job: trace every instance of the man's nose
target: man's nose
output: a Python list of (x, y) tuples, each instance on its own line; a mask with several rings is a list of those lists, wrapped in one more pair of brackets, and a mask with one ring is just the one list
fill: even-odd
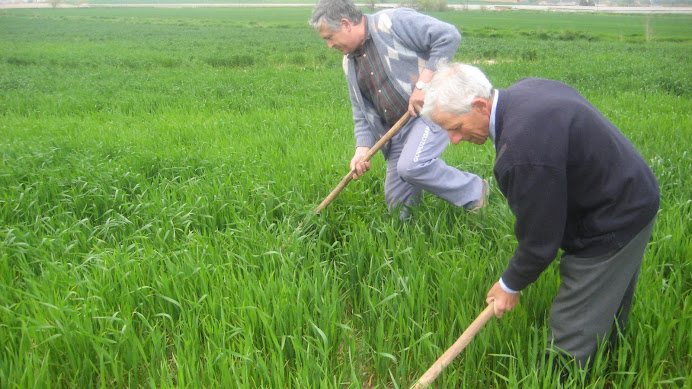
[(461, 139), (461, 135), (453, 132), (448, 132), (448, 137), (449, 137), (451, 142), (455, 145), (457, 145), (460, 143)]

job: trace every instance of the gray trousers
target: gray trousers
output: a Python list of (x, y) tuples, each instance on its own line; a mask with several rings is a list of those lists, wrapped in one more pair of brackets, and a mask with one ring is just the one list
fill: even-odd
[[(457, 206), (472, 208), (481, 197), (482, 193), (482, 179), (473, 174), (459, 170), (446, 164), (439, 157), (449, 144), (449, 138), (446, 131), (422, 118), (413, 118), (391, 139), (385, 183), (385, 199), (390, 211), (394, 211), (397, 207), (401, 206), (399, 217), (405, 219), (408, 215), (408, 208), (417, 205), (424, 190), (429, 192)], [(430, 127), (436, 128), (434, 133)]]
[(552, 346), (560, 352), (570, 354), (584, 369), (589, 367), (600, 343), (608, 336), (612, 342), (617, 336), (617, 329), (613, 326), (616, 321), (619, 329), (623, 329), (629, 313), (645, 249), (652, 233), (654, 219), (625, 246), (617, 252), (589, 258), (581, 258), (569, 255), (563, 256), (560, 263), (561, 283), (558, 294), (553, 302), (550, 312), (551, 336), (548, 341), (548, 348)]

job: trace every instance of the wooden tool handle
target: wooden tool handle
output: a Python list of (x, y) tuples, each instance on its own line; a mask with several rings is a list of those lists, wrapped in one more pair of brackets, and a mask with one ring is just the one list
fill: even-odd
[(452, 361), (470, 342), (477, 333), (487, 322), (494, 314), (494, 302), (491, 302), (484, 310), (468, 327), (451, 347), (440, 356), (436, 362), (418, 379), (411, 389), (418, 389), (427, 388), (431, 382), (435, 380), (445, 367), (449, 365)]
[[(410, 118), (410, 115), (407, 111), (378, 142), (371, 148), (362, 161), (365, 162), (369, 161), (384, 145), (388, 141), (397, 133)], [(351, 170), (330, 193), (313, 212), (316, 213), (323, 209), (333, 201), (341, 191), (351, 180), (356, 170)]]

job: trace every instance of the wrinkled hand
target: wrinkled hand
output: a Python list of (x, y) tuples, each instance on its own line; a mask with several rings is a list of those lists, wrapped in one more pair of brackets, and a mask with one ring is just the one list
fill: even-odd
[(367, 162), (362, 161), (367, 154), (370, 150), (370, 147), (357, 147), (354, 155), (350, 163), (351, 170), (355, 170), (353, 177), (354, 180), (357, 180), (359, 176), (363, 175), (366, 171), (370, 170), (371, 164), (368, 160)]
[(508, 293), (501, 287), (499, 282), (496, 282), (487, 294), (486, 303), (494, 302), (494, 313), (497, 318), (501, 318), (505, 312), (509, 311), (518, 303), (519, 297), (519, 293), (514, 294)]
[(414, 88), (409, 100), (408, 110), (409, 114), (413, 117), (417, 117), (423, 106), (425, 95), (424, 91), (417, 88)]

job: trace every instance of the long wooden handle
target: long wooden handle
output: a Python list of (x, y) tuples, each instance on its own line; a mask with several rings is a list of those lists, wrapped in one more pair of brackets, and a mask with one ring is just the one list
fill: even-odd
[[(397, 133), (410, 118), (410, 115), (407, 111), (378, 142), (371, 148), (362, 161), (365, 162), (369, 161), (384, 145), (388, 141)], [(341, 191), (351, 180), (356, 171), (353, 169), (348, 173), (313, 212), (316, 213), (323, 209), (333, 201)]]
[(477, 333), (487, 322), (494, 314), (494, 302), (491, 302), (484, 310), (469, 326), (449, 349), (442, 354), (438, 359), (416, 382), (410, 389), (418, 389), (427, 388), (437, 377), (445, 367), (449, 365), (452, 361), (470, 342)]

